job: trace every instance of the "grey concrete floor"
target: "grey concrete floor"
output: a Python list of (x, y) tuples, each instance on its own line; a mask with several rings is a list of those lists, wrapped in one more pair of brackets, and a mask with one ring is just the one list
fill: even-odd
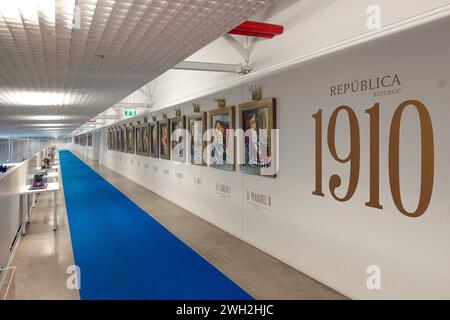
[(71, 290), (67, 288), (66, 283), (69, 276), (66, 272), (69, 266), (74, 265), (74, 261), (63, 191), (58, 192), (57, 201), (58, 229), (53, 232), (53, 194), (43, 193), (38, 197), (37, 206), (31, 210), (30, 219), (27, 229), (27, 234), (21, 237), (15, 251), (10, 266), (17, 268), (14, 277), (8, 276), (2, 288), (4, 291), (7, 283), (11, 279), (11, 285), (6, 298), (10, 300), (36, 299), (43, 300), (75, 300), (80, 299), (78, 290)]
[[(256, 299), (347, 299), (344, 296), (265, 253), (227, 233), (178, 206), (111, 170), (81, 155), (76, 155), (104, 178), (184, 242)], [(51, 222), (52, 206), (51, 195), (40, 195), (37, 207), (33, 209), (28, 234), (22, 238), (18, 245), (11, 265), (17, 267), (8, 299), (79, 299), (79, 291), (66, 289), (67, 267), (74, 264), (71, 242), (63, 194), (61, 190), (58, 197), (59, 230), (53, 232)]]

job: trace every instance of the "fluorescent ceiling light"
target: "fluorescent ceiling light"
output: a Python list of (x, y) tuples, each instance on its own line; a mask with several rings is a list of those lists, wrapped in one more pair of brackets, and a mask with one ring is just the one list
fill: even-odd
[[(55, 25), (55, 0), (0, 0), (0, 12), (5, 20), (18, 22), (22, 24), (22, 19), (29, 25), (39, 25), (39, 17), (44, 18), (44, 23), (48, 24)], [(64, 16), (66, 21), (65, 26), (72, 28), (73, 15), (75, 6), (75, 0), (66, 0), (60, 1), (58, 0), (58, 6), (63, 8), (66, 14)]]
[(29, 129), (32, 131), (46, 131), (57, 132), (61, 131), (61, 129), (55, 128), (41, 128), (37, 129)]
[(18, 105), (29, 106), (52, 106), (63, 105), (64, 99), (64, 93), (62, 92), (57, 93), (53, 92), (28, 92), (24, 91), (22, 92), (18, 91), (20, 92), (15, 92), (4, 94), (2, 98), (4, 104)]
[(62, 120), (63, 118), (63, 116), (55, 115), (41, 115), (37, 116), (32, 116), (27, 118), (30, 120), (43, 121), (47, 121)]
[(71, 126), (74, 124), (67, 124), (49, 123), (39, 123), (37, 124), (26, 124), (23, 126), (30, 127), (60, 127)]

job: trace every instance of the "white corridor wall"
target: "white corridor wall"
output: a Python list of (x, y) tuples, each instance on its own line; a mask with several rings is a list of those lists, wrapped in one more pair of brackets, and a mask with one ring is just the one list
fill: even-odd
[[(247, 86), (262, 85), (264, 97), (275, 97), (277, 101), (277, 125), (280, 130), (280, 171), (278, 177), (274, 179), (241, 174), (239, 171), (229, 172), (106, 150), (106, 127), (102, 133), (100, 163), (110, 168), (153, 191), (352, 298), (450, 298), (450, 201), (449, 197), (450, 181), (450, 109), (448, 105), (450, 98), (450, 39), (448, 35), (450, 19), (446, 17), (435, 21), (292, 67), (282, 72), (179, 105), (184, 115), (192, 113), (191, 102), (200, 103), (203, 112), (215, 108), (214, 98), (225, 97), (229, 106), (251, 101)], [(429, 209), (420, 218), (409, 218), (399, 212), (391, 197), (388, 169), (389, 132), (393, 114), (399, 104), (410, 99), (418, 100), (425, 104), (433, 120), (435, 164), (433, 193)], [(327, 144), (327, 125), (333, 110), (342, 105), (349, 105), (355, 112), (359, 122), (361, 138), (361, 165), (358, 187), (353, 197), (347, 202), (337, 202), (330, 194), (328, 183), (331, 175), (339, 173), (344, 184), (336, 190), (340, 197), (346, 192), (349, 173), (348, 166), (340, 164), (331, 157)], [(405, 110), (401, 124), (400, 173), (402, 199), (405, 207), (412, 210), (416, 207), (420, 190), (420, 127), (416, 109), (410, 107)], [(365, 111), (376, 103), (380, 103), (380, 201), (385, 208), (381, 210), (365, 207), (369, 194), (369, 118)], [(330, 95), (332, 86), (380, 77), (385, 75), (398, 76), (401, 83), (396, 94), (379, 96), (373, 95), (380, 90), (371, 90), (334, 96)], [(323, 110), (323, 182), (324, 198), (311, 194), (315, 188), (315, 129), (313, 116), (319, 109)], [(336, 143), (340, 155), (344, 156), (349, 151), (349, 127), (347, 117), (341, 114), (337, 121)], [(373, 265), (380, 266), (382, 290), (370, 290), (367, 286), (367, 268)], [(260, 193), (272, 197), (272, 206), (261, 209), (246, 199), (247, 191)], [(231, 187), (231, 194), (216, 192), (216, 183)], [(175, 112), (173, 107), (166, 110), (172, 118)]]
[(82, 155), (87, 157), (92, 160), (97, 161), (98, 161), (100, 156), (100, 154), (99, 156), (101, 144), (100, 146), (101, 140), (101, 131), (100, 131), (94, 130), (96, 131), (91, 131), (88, 133), (92, 134), (92, 146), (83, 146), (75, 143), (74, 138), (72, 144), (70, 145), (71, 149), (72, 149)]

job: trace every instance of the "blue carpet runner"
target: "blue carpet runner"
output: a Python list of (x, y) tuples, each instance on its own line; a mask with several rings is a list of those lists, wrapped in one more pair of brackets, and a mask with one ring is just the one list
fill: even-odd
[(81, 299), (135, 299), (206, 300), (253, 299), (249, 295), (199, 255), (186, 245), (69, 151), (60, 151), (60, 158), (65, 197), (75, 262), (81, 271)]

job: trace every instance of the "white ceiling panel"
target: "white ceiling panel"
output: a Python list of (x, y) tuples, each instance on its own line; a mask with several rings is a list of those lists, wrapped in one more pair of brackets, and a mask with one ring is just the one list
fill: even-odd
[(147, 83), (273, 2), (274, 0), (80, 0), (0, 0), (0, 135), (44, 135), (55, 134), (62, 135), (68, 133)]

